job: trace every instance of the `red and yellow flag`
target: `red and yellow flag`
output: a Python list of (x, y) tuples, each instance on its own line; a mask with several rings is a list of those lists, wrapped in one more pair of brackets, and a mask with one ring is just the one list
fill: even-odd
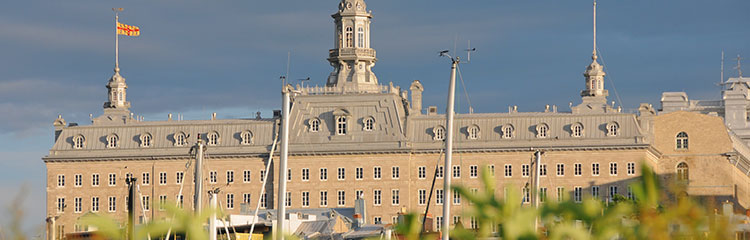
[(121, 23), (118, 22), (117, 25), (117, 34), (119, 35), (134, 36), (138, 36), (140, 35), (140, 31), (139, 27), (135, 26), (128, 25)]

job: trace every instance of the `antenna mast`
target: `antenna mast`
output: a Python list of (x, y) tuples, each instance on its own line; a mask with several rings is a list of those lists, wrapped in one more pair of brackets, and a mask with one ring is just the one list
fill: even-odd
[(596, 29), (597, 31), (596, 24), (596, 8), (597, 4), (596, 0), (593, 3), (593, 54), (592, 58), (596, 58), (597, 52)]

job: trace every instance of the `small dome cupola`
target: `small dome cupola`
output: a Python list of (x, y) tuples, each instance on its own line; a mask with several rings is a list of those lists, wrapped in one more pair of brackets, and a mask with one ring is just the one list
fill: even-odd
[(377, 61), (376, 55), (376, 51), (370, 47), (370, 42), (371, 36), (370, 25), (372, 16), (371, 12), (366, 9), (366, 3), (362, 0), (341, 0), (338, 11), (332, 15), (334, 22), (334, 34), (333, 49), (329, 49), (329, 55), (328, 60), (334, 69), (329, 76), (326, 86), (329, 87), (339, 88), (346, 92), (375, 92), (379, 91), (378, 81), (372, 69)]

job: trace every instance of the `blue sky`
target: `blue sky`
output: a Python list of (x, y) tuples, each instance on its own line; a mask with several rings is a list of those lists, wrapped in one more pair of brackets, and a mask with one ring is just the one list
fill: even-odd
[[(336, 11), (338, 0), (241, 1), (141, 0), (122, 2), (107, 0), (49, 1), (8, 1), (0, 11), (0, 113), (0, 177), (0, 205), (7, 206), (15, 192), (25, 189), (28, 224), (41, 224), (44, 217), (45, 168), (41, 160), (52, 144), (52, 122), (59, 113), (69, 122), (89, 124), (89, 114), (100, 115), (106, 96), (105, 85), (114, 65), (114, 22), (111, 7), (124, 7), (120, 22), (141, 27), (141, 37), (121, 39), (121, 69), (129, 85), (128, 96), (133, 111), (149, 120), (165, 119), (168, 113), (185, 114), (187, 119), (207, 119), (213, 111), (221, 118), (248, 117), (261, 110), (266, 117), (280, 105), (278, 77), (286, 72), (287, 52), (291, 52), (290, 79), (311, 78), (310, 84), (322, 85), (331, 69), (326, 60), (327, 52), (333, 45), (333, 24), (330, 15)], [(449, 67), (449, 61), (436, 56), (439, 49), (465, 49), (468, 41), (479, 50), (472, 57), (472, 63), (460, 66), (466, 89), (476, 112), (505, 112), (510, 105), (518, 105), (520, 111), (541, 111), (546, 104), (555, 104), (564, 112), (569, 102), (577, 103), (584, 84), (582, 73), (591, 56), (591, 2), (546, 0), (532, 1), (402, 1), (370, 0), (367, 7), (374, 12), (371, 44), (378, 52), (379, 61), (373, 69), (383, 85), (391, 82), (406, 88), (412, 80), (419, 79), (425, 87), (425, 106), (435, 105), (444, 110)], [(617, 91), (625, 110), (634, 109), (643, 101), (657, 106), (662, 91), (687, 91), (691, 98), (719, 98), (720, 52), (726, 51), (725, 76), (735, 76), (736, 54), (750, 57), (749, 0), (672, 0), (668, 1), (638, 0), (624, 1), (600, 0), (599, 5), (598, 36), (600, 53), (608, 74), (605, 83), (613, 101)], [(466, 96), (460, 84), (458, 112), (467, 112)]]

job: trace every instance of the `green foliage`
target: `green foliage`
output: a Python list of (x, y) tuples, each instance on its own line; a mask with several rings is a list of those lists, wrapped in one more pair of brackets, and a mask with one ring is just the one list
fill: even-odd
[[(684, 197), (671, 201), (667, 198), (668, 192), (661, 189), (657, 176), (646, 164), (641, 164), (642, 175), (630, 185), (636, 200), (630, 200), (621, 195), (614, 196), (610, 203), (589, 197), (578, 203), (566, 197), (560, 201), (545, 201), (537, 208), (522, 205), (517, 187), (508, 186), (508, 193), (505, 200), (495, 197), (494, 180), (485, 167), (482, 174), (483, 189), (473, 192), (462, 186), (455, 185), (451, 187), (470, 203), (464, 214), (464, 219), (474, 218), (478, 225), (478, 229), (468, 229), (458, 226), (451, 230), (450, 235), (452, 239), (479, 239), (491, 237), (506, 239), (661, 239), (683, 238), (694, 239), (726, 239), (731, 237), (733, 228), (726, 218), (707, 214), (703, 207), (691, 198)], [(397, 226), (397, 232), (409, 240), (419, 239), (420, 221), (411, 214), (406, 217), (406, 221)]]

